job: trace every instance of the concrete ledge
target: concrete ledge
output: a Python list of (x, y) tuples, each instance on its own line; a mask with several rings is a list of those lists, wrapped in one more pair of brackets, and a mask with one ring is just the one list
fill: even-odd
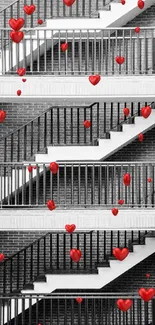
[[(1, 101), (6, 102), (21, 102), (31, 100), (47, 101), (53, 99), (60, 99), (60, 98), (73, 100), (74, 99), (78, 100), (84, 98), (90, 102), (91, 99), (96, 100), (105, 99), (106, 101), (119, 100), (120, 102), (120, 98), (123, 100), (144, 100), (155, 101), (155, 95), (154, 86), (155, 76), (132, 76), (128, 77), (124, 76), (112, 77), (106, 77), (102, 76), (100, 83), (94, 87), (88, 80), (88, 76), (82, 77), (77, 76), (71, 77), (47, 76), (26, 76), (27, 82), (23, 83), (20, 77), (16, 76), (4, 77), (0, 76), (0, 97)], [(22, 92), (22, 95), (18, 97), (16, 93), (19, 88)]]
[(113, 216), (111, 210), (58, 210), (50, 211), (46, 209), (24, 210), (11, 209), (7, 210), (0, 210), (0, 227), (1, 231), (4, 230), (48, 230), (65, 230), (64, 228), (66, 224), (76, 224), (78, 230), (97, 230), (101, 229), (104, 230), (123, 229), (128, 230), (139, 229), (151, 230), (155, 229), (155, 218), (153, 209), (136, 209), (120, 210), (118, 216)]

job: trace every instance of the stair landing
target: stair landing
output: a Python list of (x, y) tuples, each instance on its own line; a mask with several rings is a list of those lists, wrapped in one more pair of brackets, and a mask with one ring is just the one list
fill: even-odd
[(136, 209), (132, 208), (127, 210), (120, 208), (117, 216), (113, 215), (110, 209), (108, 210), (103, 209), (97, 210), (92, 209), (70, 210), (61, 210), (57, 209), (50, 212), (47, 208), (43, 209), (6, 209), (0, 211), (0, 229), (9, 231), (20, 230), (65, 230), (65, 224), (76, 224), (77, 230), (99, 230), (115, 230), (113, 229), (122, 230), (140, 230), (144, 229), (147, 230), (151, 230), (155, 229), (155, 224), (154, 209)]

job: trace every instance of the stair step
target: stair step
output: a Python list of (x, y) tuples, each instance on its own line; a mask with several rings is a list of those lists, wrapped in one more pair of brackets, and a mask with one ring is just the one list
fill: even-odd
[(78, 269), (72, 270), (74, 269), (70, 270), (66, 270), (62, 269), (64, 270), (47, 270), (46, 272), (47, 276), (49, 274), (67, 274), (65, 275), (70, 274), (98, 274), (98, 273), (97, 269), (83, 270)]
[(37, 282), (46, 282), (46, 278), (45, 275), (41, 275), (34, 281)]
[(23, 290), (34, 290), (34, 285), (32, 284), (27, 284), (23, 286)]

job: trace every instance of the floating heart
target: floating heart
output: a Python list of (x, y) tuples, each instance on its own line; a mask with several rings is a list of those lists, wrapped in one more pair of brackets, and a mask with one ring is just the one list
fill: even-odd
[(122, 261), (128, 256), (129, 252), (128, 248), (124, 248), (122, 249), (118, 248), (114, 248), (113, 251), (113, 255), (120, 261)]
[(61, 49), (64, 53), (68, 48), (68, 43), (65, 43), (61, 44)]
[(43, 24), (43, 20), (39, 19), (38, 20), (38, 24), (41, 25)]
[(149, 272), (148, 274), (147, 272), (146, 277), (149, 278), (150, 276)]
[(22, 79), (22, 82), (26, 82), (27, 79)]
[(0, 110), (0, 123), (3, 123), (6, 117), (6, 112), (2, 110)]
[(20, 91), (22, 90), (17, 90), (17, 95), (20, 96), (22, 92)]
[(5, 257), (3, 253), (1, 253), (0, 256), (0, 262), (4, 262), (3, 261)]
[(28, 171), (31, 173), (33, 169), (33, 168), (30, 164), (28, 167)]
[(123, 111), (125, 116), (128, 116), (130, 112), (130, 109), (128, 108), (124, 108)]
[(77, 297), (76, 300), (80, 305), (81, 302), (82, 304), (83, 298)]
[(35, 5), (29, 5), (31, 6), (25, 5), (24, 8), (25, 13), (28, 15), (34, 14), (32, 13), (34, 12), (36, 8)]
[(152, 178), (148, 178), (147, 180), (150, 184), (152, 182)]
[(143, 107), (141, 110), (141, 114), (145, 119), (149, 117), (152, 111), (151, 107), (149, 106), (145, 106), (147, 107)]
[(144, 7), (144, 1), (140, 0), (137, 2), (137, 4), (139, 8), (139, 9), (143, 9)]
[(140, 288), (138, 292), (140, 297), (146, 302), (150, 301), (154, 296), (155, 294), (155, 290), (152, 288), (148, 289)]
[(26, 72), (26, 69), (24, 68), (19, 68), (17, 71), (18, 75), (20, 76), (24, 76)]
[(114, 208), (111, 210), (114, 216), (116, 216), (118, 213), (119, 212), (117, 208)]
[(91, 124), (92, 123), (88, 120), (84, 121), (84, 127), (86, 128), (90, 128)]
[(89, 76), (89, 80), (91, 84), (95, 86), (96, 85), (98, 84), (101, 79), (100, 75), (95, 75), (93, 76)]
[(124, 5), (125, 5), (126, 1), (125, 0), (121, 0), (121, 4)]
[(139, 142), (143, 142), (144, 138), (144, 136), (141, 132), (138, 136), (138, 138)]
[(129, 186), (130, 184), (131, 179), (130, 178), (130, 174), (126, 173), (123, 177), (123, 181), (125, 186)]
[(57, 174), (57, 173), (59, 169), (59, 167), (57, 163), (56, 162), (52, 162), (51, 164), (50, 162), (50, 170), (53, 174)]
[(48, 209), (52, 211), (52, 210), (56, 209), (56, 208), (55, 204), (53, 200), (49, 200), (47, 203), (47, 205)]
[(118, 204), (123, 205), (124, 204), (124, 200), (120, 200), (122, 199), (118, 200)]
[(79, 262), (80, 258), (81, 258), (82, 254), (80, 250), (76, 249), (74, 249), (74, 248), (70, 250), (70, 256), (74, 262)]
[(116, 56), (115, 60), (116, 60), (117, 63), (121, 65), (122, 64), (125, 62), (125, 58), (120, 56)]
[(13, 41), (16, 43), (19, 43), (24, 37), (24, 33), (20, 31), (16, 32), (15, 31), (11, 31), (10, 33), (10, 37), (12, 40)]
[(65, 228), (68, 233), (73, 233), (76, 228), (75, 224), (70, 224), (72, 225), (67, 224), (66, 223)]
[(132, 304), (133, 304), (132, 300), (128, 299), (127, 300), (119, 299), (117, 301), (117, 305), (119, 309), (125, 312), (126, 311), (131, 308)]
[(137, 27), (134, 29), (136, 33), (139, 33), (140, 31), (140, 27)]
[(63, 0), (64, 4), (68, 6), (69, 7), (73, 5), (75, 1), (76, 0)]
[(12, 17), (9, 21), (9, 24), (11, 28), (15, 31), (19, 31), (23, 26), (25, 22), (26, 21), (22, 18), (17, 19), (17, 20), (13, 18)]

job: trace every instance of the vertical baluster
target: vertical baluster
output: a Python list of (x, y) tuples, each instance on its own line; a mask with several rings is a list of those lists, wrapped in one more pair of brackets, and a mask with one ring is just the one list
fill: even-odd
[(31, 258), (30, 267), (30, 282), (33, 281), (33, 243), (30, 247), (30, 254)]
[(63, 269), (66, 270), (66, 235), (64, 232), (63, 237)]
[(83, 251), (84, 255), (84, 271), (86, 268), (86, 255), (87, 257), (86, 252), (86, 234), (84, 231), (84, 247), (83, 245), (84, 249), (83, 248), (84, 252)]
[(56, 245), (57, 249), (57, 270), (59, 270), (59, 234), (58, 232), (56, 237), (57, 239), (57, 247)]
[(71, 168), (71, 204), (73, 207), (74, 203), (74, 168), (72, 163)]
[(44, 117), (44, 148), (46, 148), (47, 144), (47, 112), (45, 112)]
[(90, 131), (90, 141), (92, 144), (93, 134), (93, 117), (92, 110), (92, 106), (90, 106), (90, 120), (91, 124)]
[(57, 175), (57, 204), (60, 205), (60, 170), (59, 168)]
[(106, 231), (104, 231), (104, 257), (102, 258), (106, 259), (107, 254), (106, 247)]
[(52, 263), (52, 256), (53, 256), (52, 252), (53, 246), (53, 242), (52, 237), (53, 239), (52, 234), (51, 232), (50, 234), (50, 270), (54, 269), (53, 268)]
[(66, 208), (67, 204), (67, 167), (65, 163), (64, 165), (64, 205)]
[(74, 314), (74, 300), (72, 297), (71, 302), (71, 324), (74, 324), (75, 323)]
[(17, 290), (19, 290), (19, 286), (20, 272), (20, 255), (18, 252), (17, 257), (17, 288), (16, 286)]
[(91, 205), (95, 204), (95, 174), (94, 165), (93, 163), (91, 170), (92, 177), (91, 178), (92, 182), (91, 183)]
[(37, 276), (39, 276), (40, 270), (40, 242), (38, 239), (37, 246)]
[[(79, 237), (79, 233), (77, 233), (76, 235), (75, 233), (77, 244), (77, 248), (79, 251), (79, 241), (80, 243)], [(79, 263), (77, 263), (77, 270), (79, 270)]]
[(45, 236), (43, 241), (44, 249), (44, 271), (46, 271), (46, 249), (47, 245), (46, 244), (46, 238)]
[[(70, 251), (72, 248), (73, 242), (73, 238), (71, 233), (70, 238)], [(72, 259), (70, 257), (70, 270), (72, 270)]]
[(37, 149), (38, 153), (40, 150), (40, 117), (38, 117), (37, 120), (37, 131), (38, 133), (37, 136), (38, 134), (37, 139)]
[(66, 122), (67, 124), (66, 113), (66, 107), (64, 107), (64, 144), (66, 144), (66, 131), (67, 127)]
[(93, 232), (91, 230), (90, 235), (90, 268), (92, 271), (92, 259), (93, 255), (92, 257), (93, 254), (92, 249), (93, 244), (93, 240), (92, 236)]
[(78, 205), (81, 205), (81, 167), (79, 163), (78, 168)]
[(59, 111), (59, 107), (57, 107), (57, 143), (60, 144), (60, 127), (59, 129), (60, 125), (60, 120)]
[(26, 261), (27, 257), (27, 253), (25, 248), (24, 253), (24, 275), (23, 284), (25, 285), (26, 284), (27, 270), (27, 259)]
[(71, 107), (70, 111), (71, 125), (71, 144), (73, 144), (73, 127), (74, 129), (73, 120), (73, 108)]
[(107, 109), (106, 111), (107, 106), (106, 108), (106, 102), (104, 102), (104, 128), (103, 132), (106, 133), (107, 122), (106, 119), (106, 115)]
[(28, 159), (27, 158), (27, 127), (25, 124), (24, 129), (24, 160)]
[(53, 144), (53, 108), (51, 108), (50, 113), (50, 132), (51, 144)]

